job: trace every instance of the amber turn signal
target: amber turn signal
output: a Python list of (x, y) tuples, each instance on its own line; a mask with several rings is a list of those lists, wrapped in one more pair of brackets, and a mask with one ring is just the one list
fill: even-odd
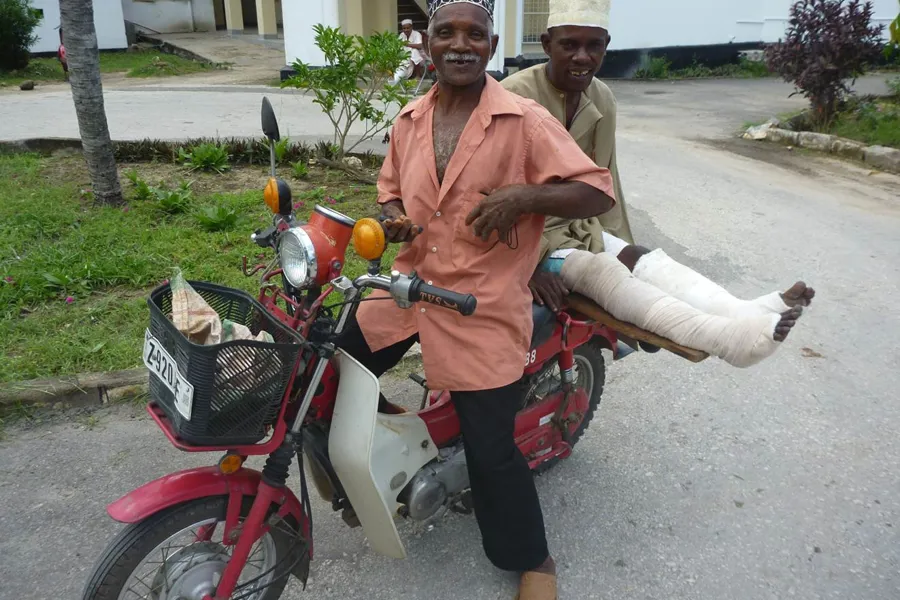
[(353, 229), (353, 236), (352, 236), (354, 248), (357, 254), (364, 259), (372, 261), (381, 257), (385, 250), (386, 245), (385, 234), (383, 227), (378, 221), (372, 218), (364, 218), (357, 221)]
[(241, 468), (245, 458), (237, 454), (233, 454), (229, 453), (224, 456), (220, 460), (218, 466), (221, 473), (228, 475), (234, 473)]
[(273, 213), (278, 213), (280, 205), (279, 196), (279, 188), (277, 179), (273, 177), (270, 177), (264, 191), (264, 198), (267, 205)]

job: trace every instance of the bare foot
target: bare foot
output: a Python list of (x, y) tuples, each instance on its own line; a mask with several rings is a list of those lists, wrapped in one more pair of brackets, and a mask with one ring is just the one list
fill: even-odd
[(533, 572), (541, 573), (549, 575), (556, 575), (556, 565), (554, 560), (552, 557), (548, 557), (546, 561), (541, 565), (533, 570)]
[(794, 306), (792, 309), (782, 314), (782, 318), (776, 326), (773, 338), (776, 342), (783, 342), (796, 324), (804, 309), (800, 306)]
[(803, 282), (798, 282), (785, 292), (781, 294), (781, 298), (787, 306), (792, 307), (800, 306), (801, 307), (809, 307), (816, 293), (813, 288), (809, 287)]

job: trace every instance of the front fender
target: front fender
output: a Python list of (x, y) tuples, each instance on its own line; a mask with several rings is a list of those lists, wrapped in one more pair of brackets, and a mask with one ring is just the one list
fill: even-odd
[[(173, 473), (150, 482), (134, 490), (107, 506), (107, 511), (111, 518), (122, 523), (136, 523), (162, 510), (181, 503), (204, 497), (229, 495), (236, 493), (242, 496), (255, 496), (261, 480), (261, 473), (255, 470), (242, 468), (230, 475), (225, 475), (215, 466), (208, 466)], [(295, 517), (297, 523), (305, 528), (306, 522), (300, 502), (289, 487), (283, 486), (273, 501), (282, 505), (286, 513)]]

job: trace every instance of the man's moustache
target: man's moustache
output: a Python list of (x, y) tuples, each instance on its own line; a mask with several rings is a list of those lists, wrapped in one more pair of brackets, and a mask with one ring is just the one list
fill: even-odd
[(460, 61), (471, 62), (475, 63), (480, 62), (480, 56), (476, 54), (463, 54), (452, 52), (448, 52), (443, 57), (445, 61)]

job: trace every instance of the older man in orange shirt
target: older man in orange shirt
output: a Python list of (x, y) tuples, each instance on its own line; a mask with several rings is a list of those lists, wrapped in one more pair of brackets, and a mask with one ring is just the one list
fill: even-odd
[(404, 272), (414, 271), (429, 284), (476, 295), (479, 309), (470, 317), (422, 304), (406, 311), (388, 302), (367, 302), (359, 308), (357, 326), (351, 324), (340, 346), (379, 376), (398, 362), (415, 341), (420, 340), (426, 375), (431, 387), (451, 390), (463, 434), (474, 507), (487, 556), (500, 569), (522, 572), (522, 600), (556, 599), (555, 565), (548, 550), (540, 505), (529, 467), (513, 441), (514, 420), (523, 400), (521, 380), (532, 328), (532, 297), (527, 284), (537, 265), (545, 215), (577, 219), (601, 214), (614, 206), (612, 176), (583, 153), (562, 125), (539, 104), (509, 93), (484, 72), (497, 42), (492, 23), (493, 0), (433, 0), (429, 7), (429, 47), (438, 75), (438, 85), (419, 101), (406, 107), (397, 118), (377, 187), (390, 241), (405, 243), (393, 267)]

